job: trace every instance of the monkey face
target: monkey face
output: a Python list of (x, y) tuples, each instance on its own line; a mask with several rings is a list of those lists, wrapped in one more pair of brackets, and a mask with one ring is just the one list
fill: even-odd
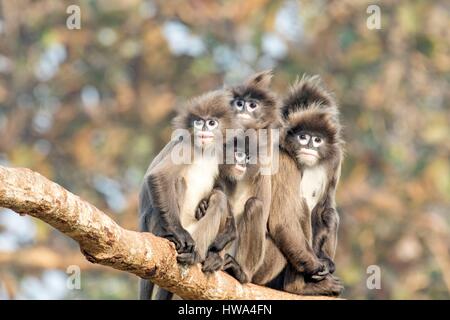
[(232, 97), (230, 101), (231, 108), (235, 113), (237, 118), (244, 128), (251, 128), (256, 129), (265, 128), (277, 121), (279, 116), (277, 106), (277, 101), (275, 96), (269, 88), (272, 75), (270, 71), (265, 71), (251, 76), (243, 85), (237, 86), (230, 89)]
[[(250, 178), (256, 175), (259, 169), (257, 162), (257, 157), (249, 155), (249, 146), (241, 143), (243, 142), (238, 138), (234, 138), (233, 140), (228, 142), (224, 147), (225, 148), (224, 153), (225, 157), (224, 162), (220, 167), (221, 175), (233, 181), (240, 181), (246, 177)], [(227, 148), (231, 148), (228, 151)]]
[(262, 109), (259, 101), (255, 99), (249, 98), (245, 99), (238, 97), (232, 101), (232, 106), (234, 109), (239, 120), (245, 126), (250, 125), (254, 123), (261, 118)]
[(195, 147), (209, 148), (218, 146), (220, 149), (224, 141), (229, 138), (226, 134), (226, 129), (234, 129), (241, 128), (233, 112), (229, 107), (229, 103), (231, 96), (227, 90), (218, 90), (210, 92), (204, 94), (191, 100), (184, 106), (178, 110), (178, 114), (173, 121), (174, 128), (188, 130), (191, 135)]
[(234, 93), (234, 97), (230, 104), (237, 117), (238, 121), (242, 124), (244, 128), (253, 128), (257, 129), (266, 127), (277, 119), (277, 112), (275, 106), (275, 101), (271, 95), (262, 91), (254, 89), (250, 92), (246, 92), (245, 95), (240, 95), (236, 88)]
[(297, 157), (300, 163), (309, 166), (313, 166), (317, 164), (323, 155), (324, 143), (326, 143), (326, 138), (322, 134), (318, 133), (310, 132), (306, 131), (302, 131), (296, 134), (296, 136), (299, 144), (299, 148), (297, 152)]
[(247, 166), (250, 160), (250, 157), (243, 151), (239, 151), (237, 150), (234, 154), (234, 158), (235, 162), (234, 166), (231, 168), (232, 172), (232, 175), (236, 178), (234, 179), (239, 180), (243, 178), (247, 170)]
[(287, 126), (281, 137), (281, 144), (286, 151), (297, 161), (299, 165), (314, 166), (324, 161), (333, 159), (340, 149), (340, 145), (339, 124), (334, 121), (334, 117), (326, 111), (316, 110), (309, 110), (296, 113), (289, 116), (286, 122)]
[(199, 147), (207, 147), (212, 144), (216, 141), (216, 137), (222, 133), (219, 128), (219, 124), (220, 120), (213, 118), (209, 118), (205, 119), (197, 117), (192, 120), (192, 124), (194, 136), (194, 144)]
[(239, 181), (243, 179), (247, 172), (248, 166), (250, 159), (246, 152), (240, 149), (235, 148), (235, 150), (231, 157), (227, 157), (224, 164), (222, 164), (220, 168), (222, 175), (233, 181)]

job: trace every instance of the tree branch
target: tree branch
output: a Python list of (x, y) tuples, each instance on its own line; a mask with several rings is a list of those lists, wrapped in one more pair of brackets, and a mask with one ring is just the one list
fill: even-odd
[(149, 279), (158, 285), (186, 299), (328, 299), (328, 297), (308, 297), (291, 294), (251, 284), (242, 285), (233, 278), (221, 271), (208, 276), (202, 272), (199, 265), (188, 267), (177, 264), (175, 246), (167, 240), (155, 236), (149, 233), (142, 233), (123, 229), (104, 213), (95, 207), (37, 173), (25, 168), (7, 168), (0, 165), (0, 206), (11, 209), (21, 214), (28, 214), (49, 224), (73, 239), (79, 243), (81, 251), (90, 262), (104, 265), (134, 274), (142, 278)]

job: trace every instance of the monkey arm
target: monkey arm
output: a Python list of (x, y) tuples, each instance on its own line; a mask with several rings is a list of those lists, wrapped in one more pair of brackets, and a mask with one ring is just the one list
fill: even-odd
[(337, 236), (339, 221), (339, 215), (334, 207), (324, 207), (322, 208), (317, 208), (313, 214), (312, 218), (313, 234), (313, 249), (318, 258), (322, 260), (326, 265), (330, 273), (334, 273), (335, 269), (335, 265), (333, 261), (337, 244)]
[(234, 221), (234, 217), (231, 215), (226, 218), (225, 226), (220, 230), (218, 235), (208, 249), (205, 260), (202, 266), (202, 271), (207, 272), (211, 272), (216, 271), (222, 269), (224, 265), (224, 261), (220, 254), (225, 247), (230, 243), (236, 239), (236, 226)]
[(219, 231), (219, 233), (213, 243), (209, 246), (208, 251), (219, 252), (223, 250), (228, 244), (235, 240), (237, 236), (237, 232), (236, 225), (233, 215), (228, 215), (226, 218), (225, 225)]
[(330, 166), (332, 170), (333, 174), (327, 186), (327, 189), (324, 197), (314, 209), (311, 217), (313, 236), (313, 248), (316, 255), (326, 263), (328, 268), (332, 274), (335, 270), (335, 265), (333, 261), (337, 244), (337, 236), (340, 218), (336, 209), (336, 203), (335, 198), (337, 185), (340, 177), (341, 171), (342, 154), (340, 154)]
[(152, 210), (144, 212), (144, 220), (156, 219), (157, 225), (155, 231), (149, 225), (148, 230), (171, 241), (175, 244), (178, 254), (177, 259), (179, 263), (194, 264), (199, 258), (196, 248), (195, 242), (189, 232), (181, 225), (179, 202), (183, 201), (185, 190), (184, 180), (176, 177), (178, 172), (171, 172), (165, 175), (163, 170), (156, 170), (145, 177), (144, 190), (148, 190), (150, 196), (151, 204), (146, 206)]
[[(286, 219), (282, 221), (272, 214), (269, 218), (269, 234), (286, 258), (294, 267), (299, 272), (310, 275), (319, 274), (326, 268), (320, 261), (307, 241), (302, 227), (299, 221), (294, 219)], [(285, 210), (281, 210), (277, 216), (284, 217), (288, 216), (289, 212)]]
[(328, 190), (324, 198), (317, 207), (313, 210), (311, 218), (313, 235), (313, 248), (316, 255), (326, 263), (328, 268), (332, 274), (335, 270), (335, 265), (333, 261), (337, 244), (337, 239), (339, 223), (340, 218), (336, 209), (335, 199), (336, 185), (334, 178), (329, 185)]
[(180, 217), (179, 207), (177, 201), (178, 198), (176, 182), (169, 176), (162, 173), (152, 173), (146, 177), (145, 183), (153, 201), (153, 206), (159, 209), (160, 217), (160, 225), (163, 230), (169, 230), (173, 228), (182, 228)]

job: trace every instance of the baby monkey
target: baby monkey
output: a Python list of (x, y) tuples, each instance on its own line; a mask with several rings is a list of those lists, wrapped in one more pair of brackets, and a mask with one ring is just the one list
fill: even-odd
[[(215, 190), (220, 190), (226, 194), (228, 205), (228, 209), (237, 224), (237, 240), (229, 243), (226, 248), (226, 252), (222, 269), (228, 272), (242, 283), (245, 283), (250, 281), (260, 261), (263, 251), (262, 246), (265, 235), (265, 221), (261, 219), (263, 212), (263, 203), (257, 196), (257, 191), (254, 186), (258, 185), (259, 173), (259, 166), (255, 155), (250, 155), (248, 144), (245, 144), (245, 139), (236, 138), (226, 145), (226, 155), (225, 163), (219, 166), (219, 177), (216, 183)], [(211, 204), (210, 199), (203, 199), (199, 205), (196, 212), (196, 218), (200, 220), (204, 218), (208, 213)]]

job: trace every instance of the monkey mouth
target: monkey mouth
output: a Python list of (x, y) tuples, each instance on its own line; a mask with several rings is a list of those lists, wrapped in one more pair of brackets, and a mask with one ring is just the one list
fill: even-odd
[(201, 131), (197, 133), (197, 137), (200, 143), (205, 144), (211, 143), (214, 139), (214, 134), (211, 132), (203, 131)]
[(252, 120), (252, 117), (249, 115), (244, 113), (240, 113), (239, 115), (238, 113), (238, 118), (242, 119), (243, 120)]
[(300, 155), (304, 155), (311, 156), (317, 158), (319, 158), (317, 153), (315, 151), (311, 151), (303, 149), (299, 152)]
[(246, 167), (239, 164), (235, 164), (235, 170), (239, 176), (242, 176), (246, 171)]

